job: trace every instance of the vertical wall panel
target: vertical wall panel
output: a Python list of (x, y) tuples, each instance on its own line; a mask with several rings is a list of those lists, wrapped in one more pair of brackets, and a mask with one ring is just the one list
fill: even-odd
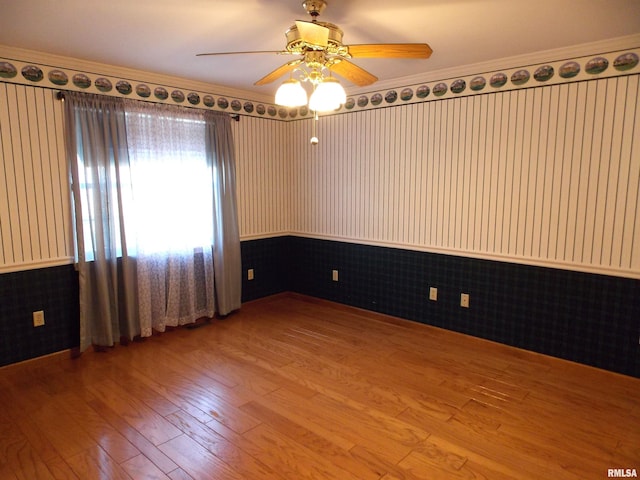
[(291, 173), (287, 164), (287, 151), (281, 147), (286, 144), (285, 122), (263, 119), (247, 116), (242, 118), (240, 122), (232, 122), (237, 161), (237, 182), (240, 235), (244, 238), (287, 233), (290, 229), (290, 197)]
[(582, 168), (582, 154), (584, 147), (585, 129), (587, 106), (587, 95), (588, 83), (579, 83), (575, 88), (576, 93), (575, 108), (575, 126), (571, 140), (573, 145), (571, 158), (572, 162), (568, 220), (567, 229), (567, 247), (565, 250), (565, 257), (569, 262), (576, 263), (581, 263), (581, 257), (578, 256), (582, 248), (583, 232), (580, 228), (579, 220), (580, 216), (578, 210), (579, 206), (584, 204), (584, 198), (581, 199), (580, 195), (584, 188), (581, 189), (582, 178), (581, 174)]
[(552, 105), (555, 113), (553, 127), (553, 142), (550, 142), (548, 149), (548, 155), (553, 158), (552, 167), (548, 169), (548, 175), (551, 183), (549, 204), (550, 212), (550, 221), (548, 233), (548, 258), (558, 261), (558, 238), (560, 234), (559, 223), (560, 214), (562, 209), (562, 191), (564, 156), (564, 132), (566, 128), (567, 120), (566, 122), (567, 111), (564, 106), (566, 102), (566, 91), (563, 87), (567, 85), (553, 87)]
[(0, 195), (1, 199), (0, 216), (0, 269), (5, 270), (36, 267), (69, 262), (72, 256), (67, 168), (64, 152), (64, 138), (62, 132), (62, 107), (52, 91), (24, 86), (0, 83), (0, 138), (2, 161), (0, 172)]
[(490, 95), (489, 100), (487, 122), (487, 130), (485, 138), (485, 146), (484, 155), (481, 160), (487, 167), (485, 174), (483, 189), (482, 214), (482, 221), (480, 227), (482, 234), (481, 251), (486, 252), (493, 251), (495, 238), (495, 209), (496, 195), (497, 173), (497, 156), (494, 149), (495, 128), (496, 130), (495, 120), (500, 118), (498, 115), (499, 107), (495, 104), (502, 101), (502, 96)]
[[(640, 155), (640, 148), (637, 143), (631, 147), (631, 157), (632, 165), (629, 176), (630, 182), (628, 186), (628, 200), (625, 209), (627, 213), (625, 217), (625, 225), (635, 210), (636, 216), (634, 224), (634, 233), (628, 237), (625, 234), (625, 241), (629, 254), (629, 260), (630, 268), (634, 271), (640, 270), (640, 249), (636, 248), (632, 246), (640, 244), (640, 219), (637, 214), (640, 210), (640, 161), (637, 160)], [(640, 105), (640, 90), (638, 87), (638, 82), (639, 76), (635, 76), (635, 96), (633, 100), (636, 110), (632, 113), (634, 130), (631, 139), (636, 139), (640, 138), (640, 115), (638, 111), (638, 105)], [(627, 108), (631, 104), (627, 103)]]
[(511, 226), (511, 211), (513, 207), (513, 187), (514, 153), (516, 138), (516, 132), (518, 109), (518, 99), (517, 90), (508, 96), (508, 101), (503, 107), (503, 121), (501, 137), (501, 158), (503, 166), (504, 178), (503, 182), (505, 186), (501, 189), (502, 207), (500, 216), (500, 250), (509, 255), (510, 230)]
[(542, 135), (539, 144), (538, 181), (540, 186), (538, 197), (540, 197), (539, 210), (539, 233), (534, 240), (537, 238), (538, 248), (537, 256), (543, 258), (548, 258), (548, 241), (550, 224), (549, 220), (550, 212), (550, 195), (552, 178), (549, 173), (551, 161), (550, 157), (550, 149), (554, 143), (555, 125), (555, 121), (557, 117), (557, 113), (554, 109), (553, 96), (553, 88), (542, 89), (544, 101), (542, 105), (541, 126)]
[[(12, 147), (10, 125), (8, 112), (8, 108), (2, 108), (0, 111), (0, 153), (2, 157), (2, 162), (0, 165), (0, 264), (2, 265), (15, 263), (14, 256), (15, 255), (13, 243), (13, 229), (14, 221), (11, 215), (15, 215), (11, 207), (11, 202), (14, 197), (10, 191), (14, 183), (8, 180), (13, 177), (13, 162), (9, 160), (12, 158)], [(8, 85), (0, 82), (0, 104), (8, 105)]]
[(461, 123), (463, 131), (461, 137), (462, 143), (460, 147), (460, 154), (463, 158), (462, 169), (462, 187), (459, 193), (460, 223), (458, 236), (459, 242), (457, 248), (464, 250), (470, 249), (469, 240), (469, 227), (470, 211), (469, 194), (471, 187), (472, 178), (473, 152), (472, 147), (473, 143), (474, 127), (473, 123), (475, 106), (474, 102), (465, 102), (465, 112), (461, 119)]
[[(596, 206), (594, 214), (594, 246), (591, 252), (591, 263), (610, 262), (611, 243), (605, 240), (606, 219), (614, 213), (611, 208), (615, 201), (616, 192), (611, 182), (617, 177), (621, 162), (617, 161), (604, 165), (600, 161), (597, 178), (598, 190), (603, 193), (597, 195)], [(619, 156), (613, 157), (614, 142), (619, 145), (619, 139), (615, 139), (618, 120), (616, 116), (617, 108), (605, 108), (603, 115), (603, 125), (600, 131), (601, 138), (599, 154), (599, 158), (616, 158), (621, 160)], [(618, 89), (619, 79), (609, 82), (609, 87), (606, 92), (605, 105), (611, 105), (618, 107), (616, 100), (619, 94)]]
[[(584, 263), (590, 263), (593, 259), (593, 253), (599, 246), (597, 242), (598, 234), (597, 230), (598, 208), (599, 201), (601, 198), (598, 194), (599, 183), (602, 166), (599, 160), (602, 153), (602, 148), (605, 112), (605, 107), (608, 94), (609, 81), (596, 84), (592, 129), (590, 133), (590, 153), (588, 171), (587, 204), (584, 210), (585, 222), (585, 241), (582, 254)], [(608, 164), (603, 167), (608, 169)]]
[[(640, 271), (640, 250), (636, 247), (635, 252), (632, 246), (640, 244), (640, 220), (636, 214), (635, 222), (628, 221), (632, 216), (631, 212), (640, 210), (640, 161), (636, 160), (640, 154), (637, 140), (640, 136), (640, 117), (637, 106), (640, 102), (640, 76), (629, 77), (626, 93), (626, 101), (624, 105), (624, 116), (622, 140), (620, 158), (627, 160), (621, 167), (622, 172), (618, 197), (616, 221), (616, 227), (612, 233), (614, 237), (613, 243), (619, 242), (619, 259), (615, 259), (615, 265), (624, 268), (629, 268), (633, 271)], [(636, 144), (632, 143), (636, 138)]]
[[(318, 202), (317, 212), (307, 207), (307, 215), (319, 214), (322, 221), (317, 226), (299, 216), (291, 231), (305, 235), (420, 249), (633, 276), (640, 276), (640, 256), (632, 245), (640, 239), (639, 201), (640, 173), (640, 150), (632, 140), (638, 137), (638, 75), (467, 96), (330, 116), (320, 119), (321, 143), (309, 158), (303, 148), (292, 160), (297, 176), (292, 179), (295, 191), (310, 192), (310, 203)], [(296, 134), (304, 121), (288, 127)]]
[(465, 151), (466, 165), (468, 177), (467, 186), (464, 191), (463, 198), (463, 203), (466, 203), (466, 207), (467, 215), (465, 220), (463, 216), (464, 228), (466, 234), (460, 249), (469, 251), (473, 249), (476, 242), (475, 232), (476, 206), (476, 202), (470, 199), (478, 195), (478, 174), (480, 127), (481, 105), (482, 97), (477, 96), (470, 99), (467, 111), (467, 147)]

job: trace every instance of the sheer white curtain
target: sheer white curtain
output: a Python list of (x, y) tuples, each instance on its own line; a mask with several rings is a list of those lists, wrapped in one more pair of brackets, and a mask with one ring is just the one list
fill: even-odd
[(211, 167), (206, 161), (206, 126), (201, 112), (180, 109), (178, 117), (176, 109), (163, 106), (151, 109), (146, 104), (132, 103), (126, 109), (127, 136), (133, 191), (131, 214), (125, 217), (125, 229), (135, 250), (141, 335), (149, 336), (153, 329), (164, 331), (166, 326), (176, 326), (191, 322), (200, 317), (213, 317), (215, 310), (213, 275), (213, 191)]
[(216, 311), (224, 315), (240, 307), (240, 253), (236, 203), (234, 155), (228, 116), (212, 112), (81, 94), (69, 93), (67, 97), (65, 112), (67, 147), (70, 160), (75, 211), (80, 279), (81, 349), (93, 344), (109, 346), (122, 337), (130, 339), (137, 335), (149, 336), (153, 331), (192, 322), (201, 317), (212, 317)]

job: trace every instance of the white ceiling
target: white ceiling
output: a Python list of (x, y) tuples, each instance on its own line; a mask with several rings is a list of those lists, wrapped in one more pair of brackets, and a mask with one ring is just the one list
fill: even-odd
[[(268, 54), (209, 57), (195, 57), (201, 52), (260, 50), (281, 50), (286, 43), (284, 33), (296, 19), (309, 20), (299, 0), (0, 0), (0, 44), (191, 79), (262, 94), (272, 94), (278, 83), (260, 87), (252, 86), (255, 81), (287, 61), (290, 57)], [(433, 57), (427, 60), (360, 59), (353, 61), (381, 79), (386, 80), (542, 51), (605, 40), (640, 33), (640, 0), (328, 0), (328, 7), (319, 19), (336, 24), (343, 30), (345, 44), (374, 43), (425, 42), (434, 49)]]

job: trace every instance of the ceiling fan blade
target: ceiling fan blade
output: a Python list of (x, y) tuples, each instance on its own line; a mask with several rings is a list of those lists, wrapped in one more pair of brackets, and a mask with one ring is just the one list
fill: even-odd
[(348, 50), (349, 54), (354, 58), (420, 58), (425, 59), (430, 57), (432, 50), (428, 44), (422, 43), (401, 43), (397, 44), (371, 44), (349, 45)]
[(375, 83), (378, 79), (378, 78), (360, 67), (344, 59), (343, 59), (330, 66), (330, 70), (352, 82), (358, 86), (366, 86)]
[(279, 67), (262, 78), (253, 84), (257, 86), (264, 85), (270, 83), (294, 69), (296, 66), (302, 62), (302, 59), (298, 59), (287, 63)]
[(278, 50), (273, 50), (269, 51), (246, 51), (224, 52), (198, 53), (196, 56), (212, 56), (225, 55), (248, 54), (262, 54), (266, 53), (273, 54), (288, 54), (289, 52)]
[(295, 23), (302, 41), (313, 46), (322, 47), (327, 47), (330, 32), (329, 28), (323, 26), (313, 22), (301, 21), (296, 21)]

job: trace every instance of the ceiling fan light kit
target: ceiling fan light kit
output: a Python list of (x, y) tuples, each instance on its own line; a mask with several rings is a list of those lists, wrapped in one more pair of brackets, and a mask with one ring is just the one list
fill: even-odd
[(346, 102), (346, 93), (344, 89), (336, 79), (332, 77), (325, 77), (322, 82), (318, 84), (309, 99), (309, 109), (316, 112), (326, 112), (338, 109), (343, 104)]
[(295, 79), (291, 78), (283, 83), (278, 89), (275, 96), (275, 104), (287, 107), (299, 107), (307, 104), (307, 94), (299, 81)]
[[(325, 112), (335, 110), (346, 102), (346, 94), (343, 87), (331, 74), (333, 72), (358, 86), (366, 86), (376, 82), (378, 78), (350, 61), (353, 58), (402, 58), (427, 59), (433, 51), (426, 43), (373, 44), (347, 45), (342, 44), (343, 32), (338, 26), (331, 23), (318, 21), (318, 17), (327, 6), (327, 0), (304, 0), (301, 4), (313, 20), (309, 21), (297, 21), (285, 33), (287, 41), (285, 49), (279, 52), (260, 51), (250, 52), (227, 52), (200, 54), (201, 55), (213, 55), (259, 53), (278, 53), (286, 55), (299, 55), (300, 58), (286, 63), (256, 82), (255, 85), (264, 85), (273, 81), (288, 73), (292, 76), (280, 86), (275, 97), (276, 104), (288, 107), (299, 107), (307, 104), (307, 93), (300, 83), (307, 81), (313, 86), (313, 91), (308, 100), (308, 108), (315, 112)], [(292, 78), (295, 72), (299, 78)]]

